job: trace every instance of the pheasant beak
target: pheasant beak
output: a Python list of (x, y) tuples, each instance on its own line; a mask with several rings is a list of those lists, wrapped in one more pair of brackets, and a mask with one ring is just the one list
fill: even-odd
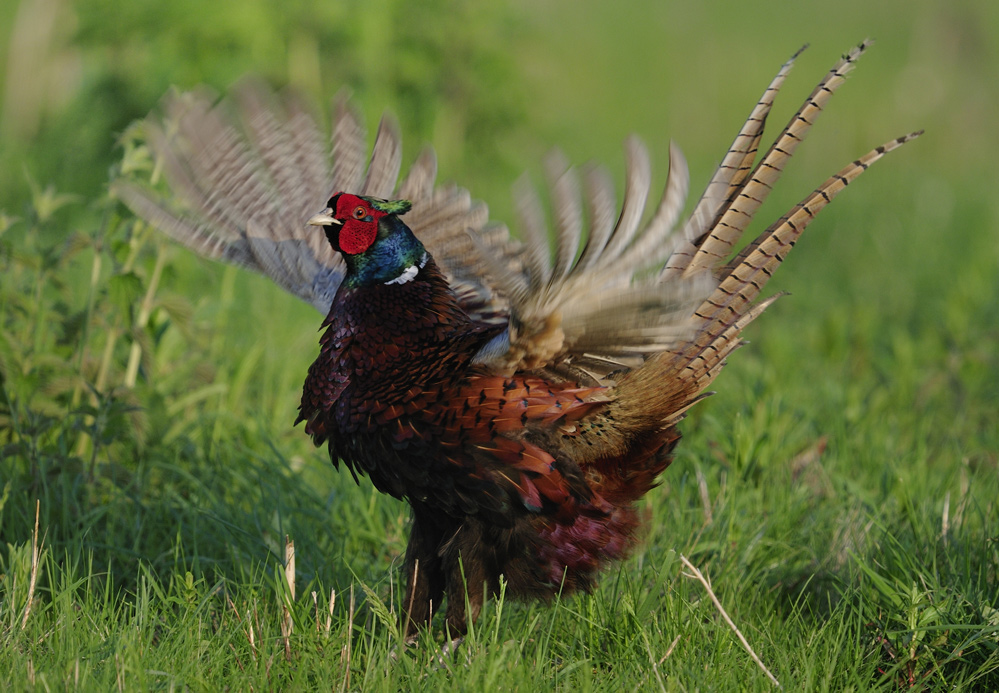
[(343, 222), (335, 218), (334, 217), (332, 208), (326, 208), (326, 209), (310, 218), (307, 222), (308, 225), (319, 226), (328, 226), (333, 225), (342, 226)]

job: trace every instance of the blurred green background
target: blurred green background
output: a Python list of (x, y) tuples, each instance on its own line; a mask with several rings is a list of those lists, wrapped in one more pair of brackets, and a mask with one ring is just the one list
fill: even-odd
[[(168, 88), (208, 84), (221, 92), (248, 71), (301, 90), (322, 106), (347, 86), (372, 132), (384, 110), (397, 114), (408, 161), (430, 142), (440, 157), (440, 179), (456, 181), (489, 204), (495, 219), (513, 223), (510, 184), (524, 170), (541, 182), (541, 157), (556, 145), (574, 162), (602, 161), (622, 188), (623, 140), (636, 132), (652, 149), (656, 187), (663, 183), (670, 138), (685, 151), (696, 196), (774, 73), (804, 43), (810, 43), (778, 97), (765, 145), (840, 55), (866, 37), (876, 39), (798, 152), (752, 229), (761, 230), (842, 166), (884, 141), (920, 128), (926, 133), (864, 174), (806, 232), (768, 290), (792, 292), (758, 320), (714, 387), (719, 391), (686, 420), (678, 458), (646, 505), (652, 514), (648, 542), (620, 574), (647, 611), (635, 619), (659, 636), (658, 655), (684, 627), (688, 682), (721, 665), (740, 686), (746, 669), (706, 630), (694, 596), (676, 607), (675, 549), (695, 558), (790, 672), (829, 666), (828, 680), (863, 688), (883, 663), (923, 671), (962, 665), (959, 649), (976, 663), (957, 674), (969, 682), (996, 669), (997, 475), (999, 460), (999, 203), (995, 157), (999, 152), (999, 3), (987, 1), (685, 2), (371, 0), (364, 2), (149, 0), (10, 0), (0, 4), (0, 469), (0, 541), (11, 545), (0, 570), (0, 593), (28, 573), (36, 497), (50, 555), (51, 622), (60, 624), (57, 577), (64, 570), (68, 592), (101, 593), (76, 576), (107, 576), (107, 628), (130, 632), (117, 608), (156, 575), (168, 593), (219, 611), (213, 581), (222, 574), (241, 605), (255, 599), (262, 574), (282, 558), (284, 534), (297, 540), (299, 581), (345, 589), (360, 581), (386, 593), (405, 541), (405, 507), (336, 472), (293, 423), (304, 372), (316, 353), (318, 314), (261, 278), (202, 261), (143, 226), (106, 192), (122, 161), (144, 162), (132, 123), (152, 111)], [(611, 587), (560, 612), (551, 667), (587, 656), (623, 672), (621, 653), (605, 641), (604, 624), (621, 622), (621, 601)], [(40, 616), (20, 644), (14, 628), (0, 661), (23, 673), (23, 652), (55, 631)], [(525, 607), (499, 631), (493, 649), (548, 620)], [(823, 630), (830, 611), (850, 622), (833, 638)], [(633, 664), (637, 682), (649, 672), (643, 649)], [(931, 629), (958, 634), (914, 646)], [(915, 653), (900, 665), (887, 642)], [(889, 639), (868, 646), (875, 621)], [(54, 671), (77, 655), (50, 654)], [(143, 643), (131, 661), (147, 668)], [(162, 666), (197, 660), (185, 652)]]

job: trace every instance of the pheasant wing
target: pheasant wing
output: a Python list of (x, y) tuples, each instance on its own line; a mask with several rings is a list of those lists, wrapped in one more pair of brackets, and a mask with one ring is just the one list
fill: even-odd
[(439, 262), (470, 315), (485, 321), (505, 320), (506, 303), (483, 279), (471, 250), (483, 246), (492, 257), (513, 259), (519, 250), (502, 226), (488, 226), (488, 210), (459, 186), (435, 186), (436, 160), (432, 150), (426, 149), (400, 183), (401, 139), (392, 119), (383, 118), (368, 160), (366, 135), (360, 119), (343, 94), (335, 99), (331, 142), (327, 141), (313, 113), (293, 93), (276, 94), (258, 80), (245, 80), (223, 99), (205, 88), (187, 94), (169, 93), (164, 99), (159, 113), (145, 120), (147, 138), (174, 198), (161, 193), (152, 183), (122, 179), (114, 183), (118, 196), (139, 216), (202, 256), (254, 269), (325, 314), (344, 275), (343, 262), (320, 233), (305, 223), (332, 193), (343, 190), (376, 197), (405, 197), (414, 203), (407, 222)]
[[(652, 172), (647, 148), (634, 136), (626, 143), (627, 171), (624, 198), (614, 223), (614, 193), (605, 171), (593, 166), (585, 172), (586, 208), (584, 213), (578, 173), (557, 152), (548, 158), (546, 167), (553, 212), (554, 232), (549, 231), (538, 196), (524, 180), (514, 188), (524, 240), (522, 262), (512, 267), (502, 257), (491, 256), (483, 249), (483, 263), (499, 291), (509, 298), (511, 318), (508, 330), (489, 343), (476, 358), (480, 364), (499, 373), (545, 369), (578, 381), (599, 382), (611, 372), (641, 364), (647, 357), (691, 338), (690, 315), (716, 286), (709, 273), (663, 281), (657, 273), (678, 245), (672, 232), (681, 215), (688, 186), (687, 164), (677, 146), (670, 147), (670, 169), (665, 189), (651, 217), (644, 222)], [(554, 254), (550, 248), (550, 238), (554, 238)]]

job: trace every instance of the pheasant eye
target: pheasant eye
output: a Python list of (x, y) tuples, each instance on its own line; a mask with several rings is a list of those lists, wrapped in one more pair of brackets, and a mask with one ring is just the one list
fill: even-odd
[(356, 219), (360, 220), (365, 218), (367, 215), (366, 209), (362, 206), (357, 206), (353, 211), (352, 216)]

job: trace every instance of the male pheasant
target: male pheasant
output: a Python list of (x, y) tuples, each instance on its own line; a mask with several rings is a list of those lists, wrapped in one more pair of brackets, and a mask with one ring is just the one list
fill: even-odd
[[(734, 140), (689, 218), (678, 226), (687, 190), (687, 169), (679, 150), (671, 147), (669, 178), (659, 205), (643, 224), (650, 183), (649, 155), (636, 138), (627, 142), (628, 167), (623, 203), (617, 210), (612, 185), (602, 168), (589, 168), (582, 182), (558, 154), (547, 160), (554, 216), (554, 251), (539, 200), (526, 184), (515, 189), (523, 241), (517, 242), (459, 187), (435, 187), (435, 159), (427, 150), (397, 187), (402, 147), (394, 127), (383, 120), (367, 167), (359, 118), (341, 101), (336, 108), (331, 159), (315, 122), (293, 97), (278, 99), (257, 84), (246, 84), (218, 106), (207, 93), (165, 99), (166, 125), (150, 120), (150, 140), (183, 207), (135, 183), (119, 183), (120, 197), (139, 215), (202, 255), (255, 269), (326, 314), (319, 355), (305, 380), (299, 418), (317, 445), (327, 443), (331, 458), (412, 507), (412, 528), (405, 560), (407, 635), (428, 623), (446, 595), (451, 636), (460, 636), (502, 579), (513, 596), (539, 599), (591, 588), (602, 566), (629, 555), (642, 515), (635, 505), (667, 467), (680, 436), (677, 425), (741, 343), (740, 334), (777, 296), (753, 302), (815, 214), (876, 160), (920, 133), (889, 141), (844, 168), (728, 260), (733, 248), (813, 122), (866, 47), (863, 43), (843, 57), (818, 85), (760, 161), (753, 166), (770, 106), (795, 57), (782, 66)], [(325, 211), (313, 213), (333, 188)]]

